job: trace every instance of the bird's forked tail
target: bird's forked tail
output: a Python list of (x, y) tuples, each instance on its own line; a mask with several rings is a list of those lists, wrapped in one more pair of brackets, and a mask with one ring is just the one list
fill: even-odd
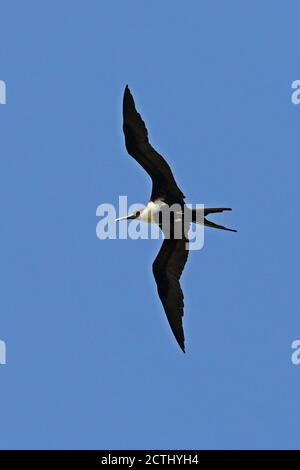
[(224, 226), (220, 225), (217, 224), (206, 219), (207, 214), (219, 213), (225, 211), (230, 211), (233, 209), (229, 208), (205, 208), (203, 209), (192, 209), (192, 222), (202, 224), (209, 227), (224, 230), (226, 231), (237, 232), (237, 230), (228, 228)]

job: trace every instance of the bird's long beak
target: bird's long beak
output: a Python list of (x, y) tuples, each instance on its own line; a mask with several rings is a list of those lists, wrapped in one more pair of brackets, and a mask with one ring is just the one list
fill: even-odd
[(116, 222), (124, 220), (134, 219), (136, 218), (135, 214), (130, 214), (126, 216), (125, 216), (115, 219), (115, 223)]

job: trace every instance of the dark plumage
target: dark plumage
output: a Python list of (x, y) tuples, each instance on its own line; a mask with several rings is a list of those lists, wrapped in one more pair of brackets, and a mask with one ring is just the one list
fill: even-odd
[(148, 133), (144, 122), (135, 107), (135, 103), (127, 85), (124, 92), (123, 107), (123, 129), (125, 137), (125, 143), (128, 153), (142, 166), (152, 179), (153, 186), (151, 196), (151, 202), (162, 197), (170, 205), (177, 202), (183, 204), (184, 195), (177, 185), (171, 170), (167, 162), (150, 144), (148, 138)]
[[(142, 166), (152, 179), (152, 191), (150, 200), (154, 203), (161, 200), (168, 205), (178, 204), (181, 209), (181, 220), (171, 223), (169, 237), (165, 239), (159, 252), (153, 264), (153, 272), (159, 295), (172, 331), (180, 347), (184, 352), (184, 334), (182, 322), (184, 303), (184, 297), (179, 281), (188, 257), (188, 241), (186, 236), (189, 225), (184, 219), (183, 214), (185, 196), (178, 186), (167, 162), (149, 143), (147, 130), (145, 124), (137, 110), (128, 86), (126, 86), (123, 101), (123, 127), (126, 148), (129, 154)], [(220, 212), (232, 209), (224, 208), (203, 209), (202, 214), (202, 224), (225, 230), (231, 230), (208, 221), (205, 217), (207, 214)], [(181, 239), (175, 238), (174, 234), (178, 223), (186, 229)], [(191, 221), (199, 223), (197, 211), (193, 209)], [(141, 210), (125, 218), (140, 218)]]

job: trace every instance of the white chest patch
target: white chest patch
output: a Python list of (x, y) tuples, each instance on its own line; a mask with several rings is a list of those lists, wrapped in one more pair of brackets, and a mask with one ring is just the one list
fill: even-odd
[(154, 202), (153, 201), (149, 201), (146, 207), (142, 210), (140, 215), (138, 219), (147, 223), (151, 223), (156, 224), (158, 223), (158, 215), (160, 210), (162, 206), (166, 205), (163, 201), (159, 200), (158, 200)]

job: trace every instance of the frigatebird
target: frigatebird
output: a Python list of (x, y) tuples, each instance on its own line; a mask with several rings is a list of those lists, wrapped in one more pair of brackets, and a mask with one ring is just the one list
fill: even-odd
[[(165, 238), (158, 254), (153, 264), (153, 272), (159, 296), (165, 311), (171, 329), (181, 349), (185, 353), (184, 336), (182, 321), (184, 310), (184, 298), (180, 283), (180, 278), (188, 257), (189, 249), (187, 232), (191, 222), (202, 224), (214, 228), (235, 232), (237, 231), (217, 224), (206, 219), (206, 215), (231, 210), (231, 208), (218, 208), (188, 209), (184, 202), (185, 196), (178, 186), (167, 162), (150, 144), (148, 138), (148, 132), (144, 122), (136, 109), (134, 99), (127, 85), (124, 92), (123, 103), (123, 129), (125, 137), (125, 145), (128, 152), (144, 169), (152, 179), (152, 191), (150, 199), (146, 207), (126, 216), (115, 220), (136, 219), (150, 223), (157, 223), (163, 231)], [(169, 218), (169, 228), (167, 236), (162, 221), (162, 215), (166, 207), (174, 207), (180, 207), (174, 216)], [(184, 226), (183, 230), (177, 231), (177, 225)], [(190, 214), (190, 218), (185, 217), (186, 212)], [(181, 232), (181, 238), (176, 234)]]

